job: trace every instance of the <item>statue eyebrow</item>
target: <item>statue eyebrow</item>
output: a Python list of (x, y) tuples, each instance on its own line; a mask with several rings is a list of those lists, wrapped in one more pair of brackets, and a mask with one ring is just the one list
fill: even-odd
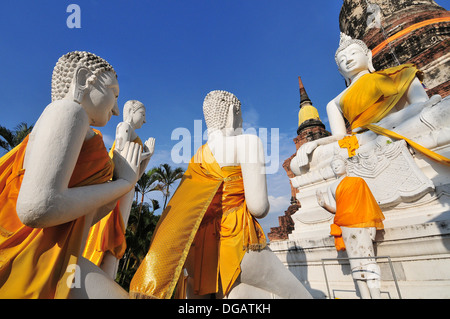
[(112, 88), (114, 92), (114, 93), (116, 96), (117, 98), (119, 95), (119, 88), (118, 84), (112, 84), (107, 86), (108, 88)]

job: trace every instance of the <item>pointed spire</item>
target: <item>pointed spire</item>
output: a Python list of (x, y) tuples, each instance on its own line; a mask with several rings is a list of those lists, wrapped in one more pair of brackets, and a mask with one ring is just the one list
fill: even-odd
[(301, 132), (305, 128), (313, 126), (319, 126), (324, 128), (324, 124), (321, 122), (318, 111), (313, 105), (307, 94), (302, 82), (300, 75), (298, 78), (299, 82), (300, 100), (300, 109), (298, 113), (298, 121), (299, 119), (297, 133), (299, 136)]
[(298, 76), (299, 85), (300, 97), (300, 109), (303, 105), (308, 104), (312, 105), (312, 103), (308, 96), (304, 87), (300, 76)]

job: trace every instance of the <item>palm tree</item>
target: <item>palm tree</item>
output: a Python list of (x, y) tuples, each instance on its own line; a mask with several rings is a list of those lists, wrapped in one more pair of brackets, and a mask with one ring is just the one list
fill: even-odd
[(136, 196), (136, 203), (138, 199), (137, 196), (138, 192), (141, 196), (140, 207), (140, 211), (142, 211), (142, 207), (144, 202), (144, 198), (147, 193), (158, 190), (161, 190), (161, 185), (157, 183), (158, 181), (158, 176), (156, 173), (156, 169), (158, 168), (153, 168), (148, 171), (142, 175), (135, 186)]
[[(147, 193), (157, 190), (161, 190), (161, 186), (158, 182), (156, 173), (155, 172), (156, 168), (153, 168), (142, 175), (135, 186), (136, 198), (132, 205), (125, 235), (126, 239), (127, 247), (124, 255), (120, 262), (116, 280), (123, 287), (127, 289), (133, 276), (146, 254), (149, 248), (153, 232), (156, 226), (159, 216), (154, 216), (154, 211), (160, 208), (157, 200), (151, 199), (151, 205), (144, 200)], [(140, 202), (138, 205), (138, 195), (140, 195)]]
[(22, 140), (33, 130), (33, 125), (29, 126), (26, 122), (22, 122), (18, 125), (17, 125), (13, 131), (6, 128), (0, 125), (0, 137), (3, 139), (0, 139), (0, 147), (8, 151), (9, 151), (22, 142)]
[(164, 198), (164, 203), (163, 210), (166, 208), (167, 202), (170, 195), (170, 186), (183, 176), (184, 170), (180, 167), (174, 169), (173, 170), (169, 164), (163, 164), (155, 169), (156, 178), (161, 184), (161, 190), (163, 194)]
[(138, 207), (137, 202), (133, 202), (125, 235), (127, 246), (125, 253), (119, 264), (119, 269), (117, 275), (116, 280), (124, 289), (128, 290), (131, 279), (141, 263), (148, 251), (154, 231), (160, 216), (154, 214), (154, 211), (159, 208), (158, 201), (152, 199), (152, 204), (145, 203)]

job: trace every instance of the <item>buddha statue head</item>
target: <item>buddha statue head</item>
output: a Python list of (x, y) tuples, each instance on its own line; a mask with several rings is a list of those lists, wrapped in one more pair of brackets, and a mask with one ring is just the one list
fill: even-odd
[(81, 104), (89, 116), (91, 125), (100, 126), (106, 125), (112, 115), (119, 115), (119, 111), (117, 105), (117, 99), (119, 92), (119, 86), (117, 80), (117, 76), (113, 68), (108, 62), (92, 53), (81, 51), (74, 51), (66, 54), (60, 57), (54, 68), (52, 76), (52, 91), (51, 89), (52, 102), (59, 100), (68, 99)]
[(233, 130), (242, 129), (241, 103), (236, 96), (229, 92), (221, 90), (215, 90), (207, 94), (204, 100), (203, 106), (203, 110), (206, 124), (208, 129), (208, 133), (219, 130), (231, 129)]
[(362, 72), (374, 72), (375, 70), (372, 63), (372, 53), (364, 42), (358, 39), (354, 39), (341, 32), (339, 48), (336, 50), (335, 59), (336, 63), (340, 72), (344, 78), (348, 87), (351, 83), (353, 78)]
[(146, 110), (144, 105), (142, 102), (135, 100), (129, 100), (124, 104), (123, 113), (123, 121), (129, 124), (134, 128), (137, 129), (141, 128), (144, 123), (146, 123)]
[(338, 177), (344, 175), (346, 175), (347, 171), (347, 160), (343, 157), (339, 155), (334, 155), (330, 163), (331, 168), (334, 174)]
[[(52, 89), (51, 93), (53, 101), (59, 100), (65, 98), (71, 85), (81, 69), (87, 69), (88, 73), (87, 84), (89, 85), (93, 83), (102, 72), (112, 71), (115, 74), (113, 67), (108, 62), (92, 53), (83, 51), (72, 51), (60, 57), (54, 68), (52, 76)], [(80, 98), (79, 96), (75, 96), (74, 98)], [(81, 93), (75, 92), (79, 95)]]

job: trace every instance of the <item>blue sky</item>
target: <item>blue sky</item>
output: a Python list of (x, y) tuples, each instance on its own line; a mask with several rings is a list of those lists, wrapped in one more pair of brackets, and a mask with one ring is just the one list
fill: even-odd
[[(241, 100), (244, 120), (246, 127), (278, 129), (280, 137), (277, 172), (268, 176), (269, 193), (272, 206), (269, 216), (260, 221), (266, 231), (278, 225), (277, 217), (289, 206), (290, 190), (289, 181), (281, 165), (283, 161), (295, 152), (294, 139), (298, 123), (299, 97), (297, 76), (301, 76), (309, 96), (318, 110), (323, 122), (328, 126), (325, 109), (326, 104), (344, 88), (344, 83), (336, 68), (333, 56), (339, 41), (339, 25), (338, 20), (342, 0), (316, 0), (312, 1), (294, 0), (162, 0), (158, 1), (90, 0), (25, 0), (13, 1), (2, 1), (0, 17), (0, 59), (3, 73), (0, 79), (0, 125), (12, 129), (20, 122), (34, 123), (50, 100), (51, 73), (58, 58), (69, 51), (78, 50), (93, 52), (110, 62), (117, 72), (120, 86), (119, 109), (128, 99), (138, 99), (147, 107), (147, 122), (138, 132), (142, 139), (152, 136), (156, 138), (156, 150), (148, 168), (164, 163), (186, 168), (186, 164), (172, 163), (170, 152), (179, 141), (170, 139), (175, 128), (185, 128), (194, 133), (194, 120), (203, 120), (202, 105), (204, 96), (211, 90), (220, 89), (232, 92)], [(81, 8), (81, 28), (68, 29), (66, 21), (70, 14), (65, 11), (72, 2)], [(116, 125), (123, 119), (119, 116), (113, 119), (102, 129), (107, 147), (113, 143)], [(441, 0), (436, 2), (448, 9), (448, 4)], [(160, 199), (154, 192), (153, 197)]]

